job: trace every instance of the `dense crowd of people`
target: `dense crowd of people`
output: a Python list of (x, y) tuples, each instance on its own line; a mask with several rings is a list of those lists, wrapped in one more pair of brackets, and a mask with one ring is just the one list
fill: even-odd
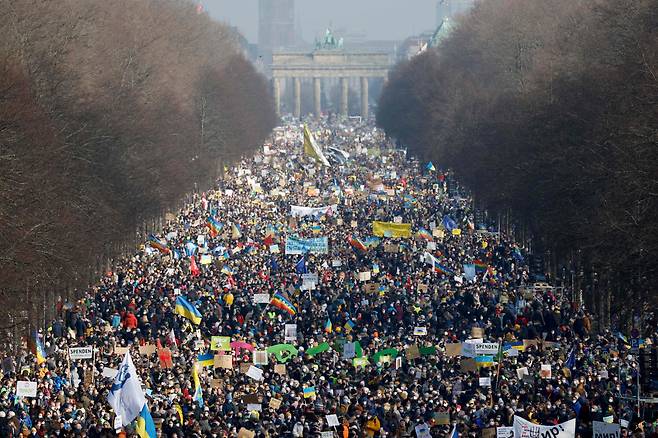
[[(129, 351), (142, 383), (152, 416), (163, 437), (316, 437), (327, 431), (338, 437), (415, 437), (425, 425), (432, 436), (446, 436), (454, 429), (462, 436), (495, 436), (496, 427), (511, 426), (515, 414), (538, 424), (553, 425), (577, 418), (577, 436), (592, 436), (592, 421), (622, 424), (622, 434), (656, 435), (655, 417), (637, 410), (637, 353), (621, 333), (593, 329), (590, 316), (564, 289), (532, 286), (524, 249), (511, 238), (476, 222), (471, 200), (455, 189), (451, 176), (405, 155), (368, 122), (309, 121), (309, 129), (327, 153), (329, 145), (336, 150), (326, 167), (304, 153), (300, 122), (290, 122), (276, 129), (261, 153), (228, 170), (215, 189), (198, 195), (135, 255), (122, 260), (76, 302), (61, 302), (57, 309), (58, 318), (37, 335), (46, 360), (37, 360), (26, 344), (19, 354), (4, 354), (0, 387), (0, 436), (134, 436), (135, 428), (118, 424), (106, 398), (118, 366)], [(319, 245), (306, 252), (286, 254), (287, 239), (318, 239)], [(199, 325), (176, 312), (177, 297), (183, 297), (202, 314)], [(16, 397), (16, 381), (37, 381), (37, 397)], [(94, 346), (92, 359), (71, 359), (68, 348)], [(210, 354), (199, 370), (203, 402), (196, 397), (192, 368)], [(471, 354), (476, 344), (499, 346), (488, 355)], [(635, 334), (648, 346), (658, 340), (655, 331)], [(374, 236), (372, 221), (384, 222), (385, 233)], [(230, 351), (216, 343), (216, 336), (230, 337)], [(276, 354), (279, 344), (287, 344), (290, 356)], [(411, 236), (398, 236), (408, 223)], [(290, 306), (273, 304), (273, 296)], [(253, 367), (264, 372), (254, 378)], [(291, 215), (291, 206), (303, 207)], [(320, 242), (327, 237), (326, 252)]]

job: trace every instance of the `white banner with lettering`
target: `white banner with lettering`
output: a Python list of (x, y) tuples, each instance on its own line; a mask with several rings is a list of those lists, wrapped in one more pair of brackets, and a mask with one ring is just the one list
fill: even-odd
[(575, 438), (576, 419), (569, 420), (569, 421), (552, 426), (545, 426), (532, 423), (518, 416), (514, 416), (514, 438)]
[(316, 217), (319, 216), (326, 215), (330, 216), (336, 214), (338, 210), (338, 206), (335, 204), (331, 205), (322, 207), (315, 207), (317, 208), (309, 207), (298, 206), (292, 205), (290, 208), (290, 215), (294, 217), (299, 217), (312, 216)]

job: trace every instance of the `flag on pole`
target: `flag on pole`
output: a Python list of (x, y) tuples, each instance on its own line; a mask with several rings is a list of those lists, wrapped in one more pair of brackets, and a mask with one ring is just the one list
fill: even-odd
[(136, 431), (140, 438), (157, 438), (157, 434), (155, 425), (152, 417), (146, 403), (145, 403), (137, 418), (136, 425)]
[(198, 370), (199, 364), (195, 362), (192, 369), (192, 375), (195, 391), (194, 390), (193, 400), (197, 402), (200, 408), (203, 408), (204, 404), (201, 386), (200, 381), (198, 374)]
[(293, 317), (297, 312), (295, 306), (287, 299), (282, 295), (277, 293), (271, 298), (270, 304), (282, 310), (288, 312)]
[(233, 223), (232, 225), (232, 229), (231, 238), (234, 239), (238, 239), (242, 237), (242, 233), (240, 225), (238, 224)]
[(426, 169), (431, 172), (432, 171), (436, 171), (436, 169), (432, 162), (430, 161), (429, 161), (426, 166)]
[(197, 358), (199, 365), (203, 367), (210, 367), (214, 365), (214, 355), (210, 352), (206, 352), (208, 353), (198, 355)]
[(301, 256), (303, 257), (296, 263), (295, 268), (297, 273), (301, 274), (305, 274), (307, 273), (307, 269), (306, 265), (305, 256)]
[(146, 401), (137, 372), (132, 360), (129, 352), (127, 352), (120, 366), (114, 381), (110, 389), (107, 400), (117, 415), (121, 416), (122, 425), (126, 426), (132, 422), (141, 413)]
[(333, 329), (332, 321), (328, 318), (325, 324), (325, 328), (324, 329), (326, 333), (332, 333)]
[(191, 256), (190, 259), (190, 272), (193, 277), (198, 277), (201, 273), (200, 269), (198, 266), (196, 262), (195, 256)]
[(171, 251), (170, 250), (165, 242), (160, 240), (152, 234), (151, 233), (148, 237), (147, 243), (153, 248), (157, 249), (160, 253), (167, 254)]
[(455, 425), (450, 433), (447, 438), (459, 438), (459, 434), (457, 428), (457, 424), (455, 424)]
[(305, 154), (311, 157), (325, 166), (330, 167), (330, 163), (317, 145), (314, 138), (312, 134), (306, 125), (304, 125), (304, 139), (303, 146)]
[(190, 303), (186, 298), (182, 296), (178, 296), (176, 300), (175, 309), (175, 313), (180, 315), (190, 320), (195, 324), (200, 324), (202, 318), (200, 313), (193, 304)]
[(208, 217), (207, 220), (207, 226), (209, 229), (209, 233), (212, 237), (216, 237), (222, 230), (224, 226), (223, 224), (217, 221), (212, 217)]
[(30, 349), (35, 356), (38, 365), (40, 365), (46, 361), (46, 355), (45, 350), (39, 336), (38, 332), (35, 329), (32, 334), (32, 338), (30, 340), (29, 345)]

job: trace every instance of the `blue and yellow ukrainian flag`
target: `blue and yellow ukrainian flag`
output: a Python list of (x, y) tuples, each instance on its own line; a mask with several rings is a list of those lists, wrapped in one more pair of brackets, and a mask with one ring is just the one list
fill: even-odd
[(316, 397), (316, 392), (315, 387), (307, 387), (303, 388), (303, 394), (304, 398), (307, 398)]
[(490, 356), (480, 356), (476, 357), (476, 365), (479, 367), (489, 367), (493, 366), (494, 362), (494, 357), (489, 355)]
[(152, 417), (146, 404), (145, 403), (136, 420), (136, 431), (140, 438), (157, 438), (157, 434), (154, 422)]
[(204, 354), (199, 354), (197, 357), (198, 363), (203, 367), (212, 367), (214, 364), (214, 357), (212, 353), (208, 352)]
[(195, 306), (190, 303), (184, 296), (180, 296), (176, 298), (175, 313), (180, 315), (190, 320), (195, 324), (200, 324), (202, 318), (200, 313)]

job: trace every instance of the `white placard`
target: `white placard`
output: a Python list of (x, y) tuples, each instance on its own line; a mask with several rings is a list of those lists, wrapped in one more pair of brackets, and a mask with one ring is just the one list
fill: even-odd
[(336, 414), (329, 414), (331, 415), (326, 415), (326, 419), (329, 427), (336, 427), (340, 425)]
[(263, 380), (263, 370), (259, 368), (252, 365), (251, 364), (246, 374), (248, 376), (254, 379), (255, 380), (259, 381)]
[(247, 410), (251, 412), (252, 411), (262, 411), (262, 404), (258, 403), (251, 403), (247, 404)]
[(518, 379), (522, 379), (524, 375), (529, 375), (529, 371), (527, 367), (521, 367), (516, 369), (517, 377)]
[(514, 428), (512, 427), (502, 426), (504, 427), (497, 427), (496, 432), (496, 437), (499, 438), (514, 438)]
[(270, 295), (266, 293), (258, 293), (253, 295), (253, 303), (256, 304), (269, 304), (270, 300)]
[(475, 343), (474, 346), (474, 353), (477, 355), (495, 355), (498, 353), (499, 345), (498, 343)]
[(108, 378), (113, 379), (115, 378), (117, 373), (118, 373), (118, 369), (111, 368), (107, 367), (104, 367), (102, 372), (101, 374), (102, 376)]
[(37, 382), (25, 381), (16, 381), (16, 396), (21, 397), (31, 397), (33, 398), (37, 396)]
[(413, 334), (417, 336), (426, 336), (427, 334), (427, 328), (425, 327), (415, 327), (414, 330)]
[(284, 340), (287, 341), (293, 341), (297, 339), (297, 324), (285, 324), (284, 331)]
[(334, 436), (333, 431), (322, 431), (321, 434), (321, 438), (334, 438)]
[(491, 378), (489, 377), (480, 377), (479, 380), (479, 386), (486, 387), (491, 387)]
[(69, 355), (71, 360), (87, 359), (91, 359), (93, 355), (93, 346), (88, 346), (86, 347), (75, 347), (69, 348)]

